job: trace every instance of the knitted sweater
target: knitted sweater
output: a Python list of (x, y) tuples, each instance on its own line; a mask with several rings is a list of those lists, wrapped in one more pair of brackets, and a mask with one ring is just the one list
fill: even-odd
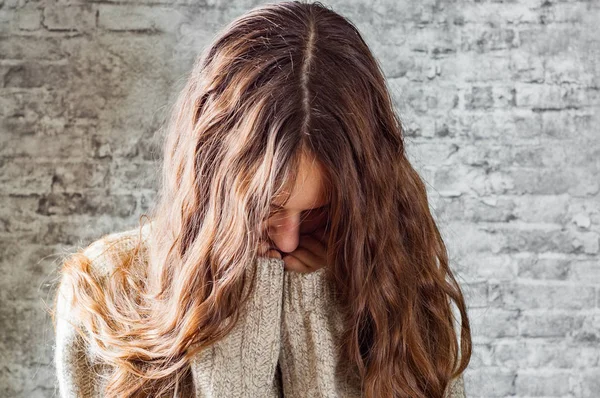
[[(337, 347), (342, 329), (341, 317), (336, 309), (337, 304), (324, 278), (324, 268), (311, 273), (300, 273), (283, 269), (283, 260), (258, 256), (256, 267), (248, 267), (248, 273), (258, 272), (255, 289), (245, 307), (241, 309), (240, 317), (235, 327), (226, 337), (196, 354), (191, 360), (189, 376), (179, 396), (184, 398), (225, 397), (362, 397), (358, 375), (354, 378), (343, 377), (345, 367), (340, 358)], [(60, 398), (96, 398), (101, 396), (110, 367), (97, 359), (93, 350), (72, 326), (78, 322), (68, 311), (71, 300), (66, 284), (61, 281), (56, 298), (56, 341), (54, 355)], [(97, 276), (107, 276), (114, 265), (111, 261), (110, 253), (124, 253), (134, 247), (138, 234), (137, 228), (106, 235), (89, 245), (82, 253), (91, 260), (92, 270)], [(462, 374), (451, 383), (445, 398), (465, 398), (464, 384)], [(149, 244), (149, 223), (142, 228), (144, 244)]]

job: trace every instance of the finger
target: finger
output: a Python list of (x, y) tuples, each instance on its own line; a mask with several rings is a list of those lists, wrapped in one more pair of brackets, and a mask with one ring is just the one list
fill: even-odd
[(300, 272), (306, 271), (310, 272), (321, 268), (325, 266), (325, 259), (322, 257), (317, 255), (313, 252), (304, 248), (299, 248), (293, 252), (289, 255), (283, 257), (286, 267), (286, 269), (292, 269), (296, 270)]
[(259, 251), (258, 249), (259, 256), (263, 257), (276, 258), (281, 259), (282, 257), (281, 253), (277, 250), (273, 249), (269, 244), (268, 242), (263, 241), (259, 243)]
[(294, 255), (290, 254), (283, 257), (284, 264), (284, 268), (288, 271), (293, 271), (301, 273), (307, 273), (312, 272), (316, 270), (307, 265), (307, 264)]
[(269, 250), (267, 254), (267, 256), (271, 258), (275, 258), (282, 259), (281, 253), (279, 251), (275, 250)]

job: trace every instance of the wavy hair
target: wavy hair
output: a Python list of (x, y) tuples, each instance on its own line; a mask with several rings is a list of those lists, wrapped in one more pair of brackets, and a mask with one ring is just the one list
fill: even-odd
[[(89, 260), (75, 255), (61, 269), (72, 283), (82, 320), (104, 359), (114, 366), (106, 397), (138, 397), (173, 393), (187, 369), (192, 355), (225, 336), (238, 320), (238, 309), (251, 293), (243, 270), (255, 262), (272, 200), (294, 182), (301, 154), (309, 154), (322, 164), (331, 192), (327, 278), (340, 300), (345, 327), (342, 349), (344, 357), (360, 373), (365, 397), (442, 398), (451, 380), (464, 372), (471, 358), (471, 333), (463, 294), (449, 266), (447, 249), (430, 211), (425, 184), (406, 158), (402, 124), (395, 112), (382, 70), (354, 24), (320, 3), (287, 1), (256, 7), (232, 21), (197, 58), (166, 124), (160, 192), (148, 216), (154, 221), (146, 268), (135, 267), (135, 255), (123, 260), (112, 280), (110, 291), (102, 290), (89, 275)], [(460, 315), (460, 329), (455, 324), (454, 303)]]

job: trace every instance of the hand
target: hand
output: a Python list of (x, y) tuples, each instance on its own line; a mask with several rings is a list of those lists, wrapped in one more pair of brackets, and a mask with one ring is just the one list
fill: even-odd
[(322, 226), (308, 234), (301, 234), (300, 236), (298, 248), (292, 252), (284, 255), (283, 257), (285, 269), (303, 273), (313, 272), (327, 265), (327, 241), (328, 237), (325, 231), (325, 227)]
[(268, 243), (266, 242), (261, 242), (259, 248), (259, 256), (273, 258), (281, 259), (282, 258), (281, 253), (277, 250), (270, 248)]

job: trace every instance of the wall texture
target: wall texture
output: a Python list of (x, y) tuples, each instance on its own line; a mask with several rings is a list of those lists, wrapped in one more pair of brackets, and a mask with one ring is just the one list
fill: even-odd
[[(335, 1), (325, 3), (355, 22), (384, 68), (400, 114), (406, 126), (408, 152), (428, 184), (432, 205), (450, 250), (452, 265), (467, 295), (475, 343), (472, 361), (465, 377), (469, 397), (600, 397), (600, 1), (415, 1), (383, 0), (377, 1)], [(53, 329), (45, 307), (50, 306), (61, 256), (109, 232), (137, 225), (137, 219), (154, 200), (160, 153), (158, 129), (195, 56), (228, 21), (261, 2), (196, 0), (50, 1), (0, 0), (0, 273), (0, 397), (48, 397), (56, 395), (52, 358)]]

